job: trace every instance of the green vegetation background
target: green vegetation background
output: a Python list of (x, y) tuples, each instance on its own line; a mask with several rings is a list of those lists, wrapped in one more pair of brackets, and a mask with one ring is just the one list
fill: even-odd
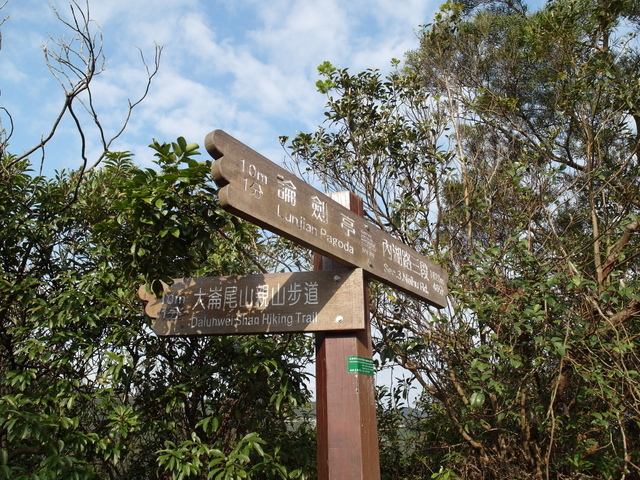
[[(290, 166), (335, 190), (350, 190), (363, 198), (369, 219), (446, 268), (450, 275), (449, 307), (438, 312), (376, 284), (371, 299), (378, 369), (399, 364), (412, 371), (412, 379), (378, 391), (378, 416), (383, 479), (640, 479), (640, 299), (638, 231), (640, 227), (640, 59), (637, 40), (640, 8), (634, 1), (555, 0), (533, 13), (517, 1), (447, 3), (420, 34), (420, 47), (386, 77), (373, 70), (355, 73), (325, 63), (319, 67), (318, 90), (327, 97), (326, 123), (315, 132), (282, 138)], [(309, 268), (307, 253), (219, 210), (209, 162), (185, 139), (150, 145), (156, 167), (141, 169), (128, 152), (112, 152), (105, 138), (103, 155), (93, 168), (81, 152), (82, 168), (45, 178), (36, 174), (29, 160), (45, 150), (46, 138), (27, 155), (14, 156), (3, 129), (0, 165), (0, 475), (6, 479), (111, 478), (314, 478), (315, 440), (304, 367), (313, 356), (312, 338), (298, 335), (166, 339), (153, 336), (136, 293), (139, 286), (173, 278)], [(84, 76), (70, 85), (63, 113), (72, 115), (90, 90), (93, 70), (83, 67)], [(63, 49), (52, 60), (67, 70), (72, 59), (98, 63), (99, 56), (75, 57)], [(89, 32), (80, 15), (68, 27), (80, 34)], [(406, 399), (416, 386), (424, 393), (410, 410)], [(92, 35), (83, 36), (87, 52), (98, 52)]]

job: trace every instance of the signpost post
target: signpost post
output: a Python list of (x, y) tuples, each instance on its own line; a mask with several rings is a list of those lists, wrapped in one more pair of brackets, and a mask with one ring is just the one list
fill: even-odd
[(445, 270), (364, 219), (362, 201), (349, 192), (325, 195), (221, 130), (215, 130), (205, 137), (205, 147), (214, 159), (212, 174), (219, 187), (220, 205), (232, 213), (315, 251), (313, 272), (209, 278), (177, 279), (171, 287), (166, 286), (162, 300), (157, 300), (141, 286), (140, 297), (148, 301), (147, 314), (157, 318), (153, 328), (158, 335), (178, 336), (183, 335), (244, 334), (286, 332), (317, 332), (317, 390), (318, 479), (376, 480), (380, 478), (370, 323), (368, 307), (368, 289), (363, 273), (439, 308), (446, 306), (447, 274)]
[[(316, 334), (316, 408), (318, 476), (320, 480), (343, 479), (376, 480), (380, 478), (380, 470), (372, 354), (372, 347), (367, 287), (365, 314), (366, 327), (362, 330), (349, 332), (325, 332)], [(358, 215), (362, 215), (362, 200), (347, 192), (338, 192), (331, 197)], [(339, 268), (334, 260), (314, 254), (314, 269)]]

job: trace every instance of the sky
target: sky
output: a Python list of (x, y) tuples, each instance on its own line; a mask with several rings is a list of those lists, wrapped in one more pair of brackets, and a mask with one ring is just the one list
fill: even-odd
[[(438, 0), (225, 0), (91, 0), (90, 13), (102, 33), (106, 68), (94, 81), (94, 100), (108, 137), (119, 130), (126, 115), (128, 101), (137, 99), (144, 90), (146, 77), (140, 51), (152, 66), (155, 43), (163, 47), (160, 69), (145, 100), (134, 111), (125, 133), (114, 143), (112, 150), (134, 152), (138, 164), (149, 165), (153, 154), (147, 147), (152, 140), (173, 141), (180, 135), (203, 146), (206, 133), (219, 128), (276, 162), (285, 157), (278, 136), (314, 131), (323, 121), (325, 97), (316, 91), (317, 66), (326, 61), (354, 72), (374, 68), (389, 72), (392, 57), (402, 60), (406, 52), (417, 47), (420, 25), (430, 22), (442, 2)], [(69, 38), (71, 31), (55, 17), (54, 7), (64, 19), (71, 20), (69, 0), (9, 0), (0, 12), (2, 47), (0, 51), (0, 103), (12, 116), (14, 132), (8, 150), (16, 155), (25, 151), (47, 134), (64, 101), (64, 90), (47, 69), (42, 48), (50, 39)], [(79, 137), (68, 117), (47, 149), (42, 172), (52, 176), (55, 170), (80, 167)], [(90, 166), (100, 153), (95, 130), (87, 129)], [(37, 169), (40, 165), (40, 155), (30, 157)], [(5, 129), (11, 125), (5, 113), (1, 118)], [(85, 0), (75, 0), (84, 8)]]

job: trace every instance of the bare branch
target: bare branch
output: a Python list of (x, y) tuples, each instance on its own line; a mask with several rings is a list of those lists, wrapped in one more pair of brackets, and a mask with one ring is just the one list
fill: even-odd
[(632, 234), (638, 232), (640, 229), (640, 220), (636, 219), (627, 225), (622, 235), (614, 246), (609, 251), (602, 269), (604, 278), (608, 277), (612, 270), (618, 258), (619, 254), (628, 243), (631, 238)]
[[(70, 115), (80, 138), (82, 163), (77, 176), (77, 190), (86, 171), (100, 164), (116, 139), (120, 137), (128, 125), (133, 111), (148, 95), (152, 81), (159, 70), (162, 47), (156, 44), (153, 65), (148, 64), (142, 51), (140, 55), (147, 74), (147, 80), (142, 94), (134, 100), (129, 99), (128, 106), (121, 125), (114, 134), (108, 135), (100, 120), (98, 111), (94, 102), (94, 94), (91, 85), (96, 76), (106, 71), (102, 32), (99, 26), (91, 16), (88, 0), (81, 5), (78, 0), (72, 0), (70, 4), (70, 19), (66, 17), (52, 5), (53, 10), (58, 20), (71, 31), (71, 39), (63, 37), (56, 39), (49, 37), (49, 41), (43, 46), (46, 65), (63, 89), (65, 96), (64, 102), (56, 118), (48, 131), (35, 146), (16, 157), (13, 161), (17, 162), (32, 155), (38, 150), (42, 151), (41, 168), (45, 158), (45, 147), (55, 135), (64, 117)], [(88, 113), (91, 123), (96, 127), (102, 152), (90, 167), (88, 167), (86, 125), (82, 122), (74, 106), (77, 102)]]
[(133, 111), (147, 96), (150, 90), (152, 81), (158, 72), (160, 67), (160, 61), (163, 47), (156, 43), (155, 45), (153, 69), (147, 62), (141, 49), (139, 49), (140, 56), (147, 73), (147, 80), (145, 88), (141, 96), (134, 101), (128, 100), (129, 105), (127, 113), (119, 131), (114, 134), (108, 141), (105, 137), (104, 131), (98, 120), (97, 112), (93, 118), (100, 131), (103, 144), (103, 152), (94, 164), (89, 168), (95, 168), (101, 162), (105, 155), (110, 149), (113, 142), (120, 137), (127, 127)]

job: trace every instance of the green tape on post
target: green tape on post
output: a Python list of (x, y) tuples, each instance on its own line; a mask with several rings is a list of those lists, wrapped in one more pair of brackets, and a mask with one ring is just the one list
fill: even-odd
[(374, 375), (373, 360), (368, 358), (356, 356), (348, 356), (348, 373), (356, 373), (368, 375)]

